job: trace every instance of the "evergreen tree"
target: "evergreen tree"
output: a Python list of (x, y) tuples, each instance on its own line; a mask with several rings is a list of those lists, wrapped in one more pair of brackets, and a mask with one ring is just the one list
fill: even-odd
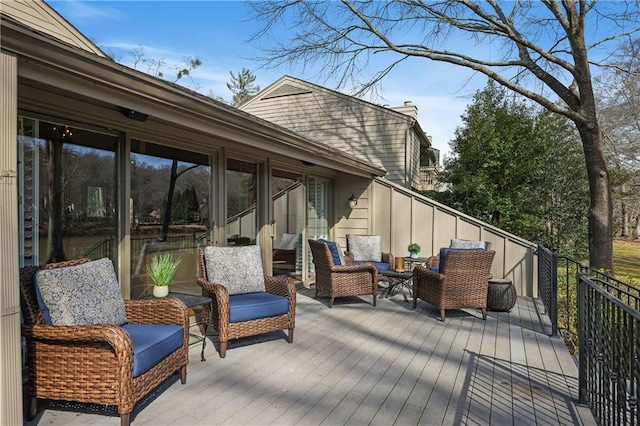
[[(447, 193), (429, 195), (448, 205), (524, 238), (534, 241), (540, 240), (549, 245), (571, 247), (574, 254), (579, 237), (586, 241), (588, 199), (588, 184), (579, 140), (562, 119), (527, 104), (492, 82), (475, 94), (474, 100), (463, 116), (463, 126), (457, 129), (455, 139), (451, 142), (452, 156), (445, 161), (444, 180), (451, 184), (452, 190)], [(578, 250), (582, 256), (586, 251)]]
[(241, 69), (243, 70), (235, 74), (230, 70), (231, 81), (227, 85), (228, 89), (233, 93), (233, 105), (238, 106), (247, 101), (257, 93), (260, 91), (260, 86), (253, 84), (257, 77), (249, 70), (245, 68)]

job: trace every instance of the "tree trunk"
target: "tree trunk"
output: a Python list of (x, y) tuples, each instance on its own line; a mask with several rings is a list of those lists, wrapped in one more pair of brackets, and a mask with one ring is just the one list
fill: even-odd
[(588, 175), (591, 201), (590, 205), (588, 226), (589, 232), (589, 264), (592, 268), (608, 270), (613, 273), (613, 206), (609, 183), (609, 177), (604, 153), (602, 148), (600, 128), (596, 121), (585, 121), (576, 124), (582, 140)]
[(177, 168), (178, 162), (174, 159), (172, 162), (171, 172), (169, 186), (163, 217), (163, 220), (161, 232), (161, 237), (162, 241), (167, 241), (168, 233), (171, 220), (172, 212), (172, 204), (175, 188), (177, 177), (178, 179)]
[(49, 205), (49, 217), (47, 247), (47, 263), (63, 261), (67, 259), (64, 254), (63, 241), (63, 206), (61, 170), (62, 152), (63, 141), (52, 138), (52, 140), (47, 140), (47, 159), (49, 171), (49, 187), (48, 191)]
[[(629, 235), (628, 231), (629, 227), (629, 215), (626, 203), (627, 202), (623, 201), (621, 203), (622, 226), (621, 233), (621, 237), (628, 237)], [(623, 194), (625, 192), (624, 185), (622, 190)]]

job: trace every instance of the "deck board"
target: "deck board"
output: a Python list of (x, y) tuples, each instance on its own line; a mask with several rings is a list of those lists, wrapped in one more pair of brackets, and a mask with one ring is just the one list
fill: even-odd
[[(539, 316), (535, 300), (520, 297), (511, 313), (489, 312), (487, 321), (483, 321), (479, 310), (449, 310), (444, 323), (439, 320), (439, 311), (421, 300), (414, 311), (400, 293), (388, 298), (380, 298), (376, 307), (371, 306), (371, 297), (337, 299), (331, 309), (325, 297), (313, 299), (313, 290), (302, 288), (299, 292), (294, 344), (287, 344), (284, 332), (229, 343), (226, 359), (220, 359), (212, 343), (208, 341), (205, 362), (200, 362), (200, 346), (191, 346), (187, 385), (181, 385), (176, 374), (134, 409), (133, 425), (298, 424), (339, 424), (412, 425), (425, 424), (464, 425), (595, 424), (587, 408), (577, 408), (577, 367), (559, 337), (550, 337), (548, 319)], [(115, 411), (86, 405), (70, 408), (63, 402), (43, 402), (35, 420), (24, 425), (116, 425), (120, 422)]]

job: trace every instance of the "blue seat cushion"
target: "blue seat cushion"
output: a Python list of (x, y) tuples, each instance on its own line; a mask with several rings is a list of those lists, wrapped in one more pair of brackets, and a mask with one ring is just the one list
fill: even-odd
[(390, 266), (388, 262), (384, 262), (362, 261), (357, 261), (354, 263), (359, 264), (373, 264), (376, 268), (378, 272), (380, 272), (385, 271), (390, 269)]
[(167, 324), (126, 324), (122, 326), (129, 335), (133, 344), (133, 377), (137, 377), (147, 371), (183, 345), (184, 341), (184, 332), (183, 328), (177, 325)]
[(447, 254), (451, 251), (485, 251), (484, 248), (456, 248), (446, 247), (440, 249), (439, 258), (439, 264), (438, 268), (435, 272), (442, 271), (443, 269), (444, 261)]
[(288, 298), (266, 292), (258, 292), (256, 293), (249, 293), (229, 296), (229, 322), (232, 323), (247, 321), (256, 319), (276, 316), (288, 313), (289, 308), (288, 303)]
[(327, 244), (331, 253), (334, 263), (335, 266), (340, 266), (342, 265), (340, 253), (340, 249), (337, 243), (330, 241), (322, 239), (317, 240), (326, 244)]

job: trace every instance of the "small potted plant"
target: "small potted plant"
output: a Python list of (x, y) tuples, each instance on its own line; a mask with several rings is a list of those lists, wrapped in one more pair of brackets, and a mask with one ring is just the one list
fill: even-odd
[(146, 266), (145, 270), (153, 284), (153, 295), (156, 297), (164, 297), (168, 295), (169, 291), (169, 285), (172, 281), (178, 267), (182, 260), (180, 257), (176, 257), (171, 253), (165, 253), (153, 257), (151, 263)]
[(415, 243), (411, 243), (410, 245), (409, 243), (408, 249), (411, 258), (417, 258), (418, 256), (418, 254), (421, 250), (421, 248), (419, 244)]

